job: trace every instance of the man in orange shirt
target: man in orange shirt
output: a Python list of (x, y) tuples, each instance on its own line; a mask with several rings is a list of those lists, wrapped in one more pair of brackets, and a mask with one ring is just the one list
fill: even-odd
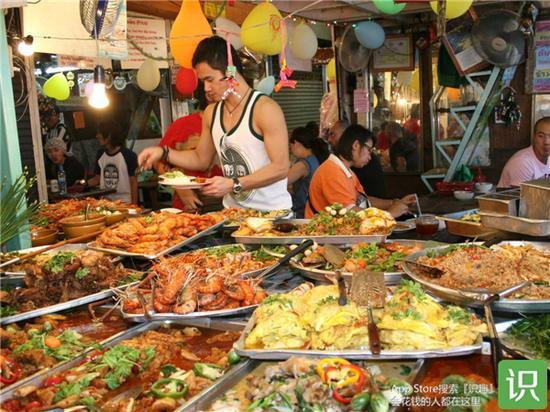
[[(352, 167), (361, 168), (369, 162), (373, 145), (373, 137), (370, 131), (359, 125), (352, 125), (346, 129), (335, 148), (334, 153), (324, 162), (319, 167), (313, 176), (309, 189), (309, 198), (306, 205), (305, 218), (311, 218), (314, 214), (335, 203), (339, 203), (348, 209), (360, 210), (368, 206), (367, 197), (356, 175), (350, 168)], [(369, 197), (368, 201), (372, 206), (389, 211), (395, 218), (409, 211), (407, 205), (415, 201), (414, 195), (408, 195), (398, 201)]]

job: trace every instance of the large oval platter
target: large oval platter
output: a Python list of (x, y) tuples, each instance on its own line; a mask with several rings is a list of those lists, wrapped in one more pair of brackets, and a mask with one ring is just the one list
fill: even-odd
[[(451, 288), (440, 285), (424, 277), (419, 275), (416, 269), (413, 265), (408, 264), (409, 261), (415, 262), (420, 256), (426, 256), (431, 251), (437, 255), (441, 254), (445, 247), (436, 247), (438, 248), (428, 249), (412, 254), (404, 260), (403, 265), (405, 272), (410, 278), (419, 283), (428, 291), (435, 296), (449, 302), (472, 307), (482, 307), (482, 303), (479, 299), (479, 293), (475, 293), (464, 290)], [(550, 299), (537, 300), (521, 299), (511, 299), (503, 298), (492, 303), (492, 309), (496, 311), (522, 313), (543, 313), (550, 312)], [(544, 242), (510, 241), (500, 243), (497, 245), (524, 246), (529, 245), (546, 251), (550, 250), (550, 243)], [(495, 272), (494, 276), (500, 275)]]

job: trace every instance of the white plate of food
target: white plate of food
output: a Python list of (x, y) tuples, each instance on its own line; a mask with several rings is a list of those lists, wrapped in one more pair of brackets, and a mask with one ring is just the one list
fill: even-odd
[(206, 179), (202, 177), (189, 176), (180, 171), (171, 171), (159, 176), (159, 182), (161, 185), (170, 186), (176, 189), (196, 189), (206, 185)]
[(393, 232), (398, 233), (405, 232), (416, 229), (416, 223), (415, 218), (411, 218), (404, 221), (398, 221), (393, 229)]

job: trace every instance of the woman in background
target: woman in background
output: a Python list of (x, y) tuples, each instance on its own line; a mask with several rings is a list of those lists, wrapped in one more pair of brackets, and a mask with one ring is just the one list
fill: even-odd
[(291, 194), (293, 206), (292, 209), (297, 218), (303, 218), (307, 201), (310, 182), (313, 174), (317, 169), (321, 163), (327, 159), (329, 152), (326, 142), (314, 134), (310, 128), (302, 127), (298, 127), (293, 131), (289, 140), (291, 153), (298, 159), (289, 170), (288, 177), (288, 184), (292, 186)]

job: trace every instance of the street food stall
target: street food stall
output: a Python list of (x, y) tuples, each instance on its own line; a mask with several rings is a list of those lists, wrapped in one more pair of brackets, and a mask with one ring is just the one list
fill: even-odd
[[(0, 22), (3, 37), (2, 60), (15, 39), (41, 52), (40, 58), (16, 56), (11, 60), (24, 76), (14, 74), (12, 88), (25, 95), (25, 113), (20, 113), (20, 97), (3, 91), (10, 74), (2, 67), (0, 89), (10, 120), (1, 125), (3, 150), (9, 148), (9, 161), (2, 164), (0, 283), (0, 411), (7, 411), (363, 411), (445, 411), (548, 410), (550, 355), (550, 188), (548, 176), (526, 179), (514, 188), (496, 187), (505, 155), (531, 143), (519, 131), (531, 129), (540, 116), (525, 112), (538, 105), (544, 110), (544, 98), (514, 100), (495, 85), (524, 81), (518, 73), (529, 73), (530, 91), (513, 90), (523, 98), (543, 88), (529, 42), (503, 61), (478, 41), (479, 21), (487, 22), (485, 15), (521, 22), (526, 37), (545, 32), (545, 8), (513, 1), (494, 15), (495, 2), (465, 0), (432, 2), (381, 0), (354, 2), (311, 0), (302, 2), (122, 1), (68, 3), (42, 0), (34, 4), (14, 1)], [(338, 120), (362, 125), (369, 134), (366, 142), (350, 144), (351, 161), (338, 143), (326, 159), (355, 177), (357, 152), (378, 162), (388, 192), (380, 198), (364, 190), (365, 205), (331, 202), (307, 219), (297, 217), (292, 207), (268, 207), (282, 201), (268, 175), (269, 196), (262, 198), (248, 179), (251, 166), (236, 150), (196, 172), (180, 166), (183, 151), (200, 147), (202, 118), (215, 109), (210, 134), (236, 111), (242, 114), (229, 122), (254, 134), (253, 147), (266, 144), (252, 113), (265, 94), (281, 107), (288, 129), (316, 120), (315, 138), (331, 141)], [(197, 80), (204, 72), (191, 60), (200, 40), (220, 35), (228, 67), (225, 78)], [(224, 86), (221, 105), (211, 105), (194, 119), (200, 130), (172, 146), (166, 136), (180, 136), (185, 128), (168, 130), (184, 116), (190, 117), (201, 92), (217, 82)], [(40, 24), (39, 14), (54, 4), (63, 18), (74, 17), (73, 33)], [(65, 159), (81, 159), (86, 177), (67, 187), (68, 174), (53, 152), (60, 149)], [(525, 370), (537, 378), (521, 400), (508, 390), (515, 371)], [(114, 128), (94, 127), (109, 113), (128, 128), (120, 145)], [(39, 124), (57, 111), (39, 106), (53, 104), (65, 115), (64, 129)], [(152, 204), (141, 194), (134, 203), (115, 195), (139, 188), (154, 192)], [(257, 93), (238, 82), (237, 59), (243, 61)], [(393, 138), (415, 144), (414, 154), (396, 154)], [(233, 188), (210, 197), (212, 185), (229, 180)], [(513, 143), (505, 148), (495, 135), (505, 128)], [(120, 188), (125, 165), (132, 169), (128, 187)], [(291, 136), (290, 149), (300, 162), (299, 140)], [(386, 123), (395, 123), (406, 136), (398, 138)], [(248, 201), (267, 202), (265, 208), (243, 207)], [(47, 167), (58, 166), (54, 178), (46, 179)], [(512, 35), (501, 39), (505, 47), (518, 40)], [(120, 164), (100, 162), (120, 155)], [(218, 200), (201, 209), (206, 198)], [(271, 106), (273, 123), (279, 110)]]

